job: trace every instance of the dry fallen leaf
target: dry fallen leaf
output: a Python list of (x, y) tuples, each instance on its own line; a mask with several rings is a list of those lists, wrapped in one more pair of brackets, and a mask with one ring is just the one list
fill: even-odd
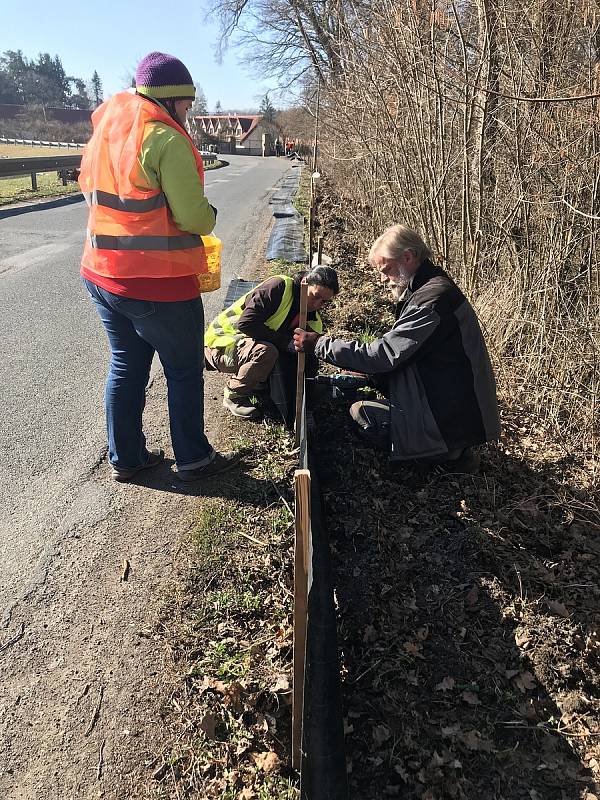
[(278, 770), (280, 765), (280, 760), (276, 753), (272, 751), (258, 753), (253, 755), (254, 761), (258, 769), (268, 773), (274, 772)]
[(209, 739), (214, 739), (215, 735), (216, 725), (218, 721), (216, 716), (208, 712), (202, 719), (199, 724), (199, 727), (205, 734)]
[(476, 694), (470, 691), (463, 691), (461, 696), (464, 701), (470, 705), (476, 705), (480, 704), (480, 701)]
[(238, 795), (238, 800), (254, 800), (257, 796), (255, 792), (252, 788), (248, 787), (242, 790)]
[(381, 745), (391, 738), (391, 732), (387, 726), (383, 725), (379, 725), (374, 727), (372, 734), (373, 739), (377, 745)]
[(515, 679), (515, 683), (521, 692), (533, 689), (536, 685), (536, 681), (532, 673), (528, 671), (524, 671), (518, 675)]
[(416, 643), (410, 642), (406, 642), (402, 645), (404, 649), (408, 654), (416, 656), (420, 656), (420, 652), (422, 648), (422, 645)]
[(565, 605), (557, 601), (549, 600), (547, 603), (548, 608), (553, 612), (564, 618), (569, 618), (570, 615), (568, 610)]
[(235, 711), (240, 711), (242, 707), (242, 699), (244, 688), (240, 683), (234, 681), (227, 686), (223, 694), (223, 703), (225, 707), (230, 707)]
[(455, 723), (446, 727), (442, 727), (441, 732), (443, 737), (446, 738), (448, 737), (453, 738), (456, 734), (460, 732), (461, 728), (459, 723)]
[(470, 590), (466, 596), (466, 603), (471, 606), (477, 604), (479, 597), (479, 590), (477, 585), (474, 585)]
[(275, 683), (270, 687), (270, 691), (274, 693), (286, 691), (290, 690), (290, 685), (289, 678), (284, 675), (279, 675)]
[(453, 678), (449, 676), (447, 676), (439, 683), (434, 687), (434, 691), (447, 691), (453, 689), (455, 682)]
[(488, 739), (483, 738), (476, 730), (472, 730), (462, 734), (458, 737), (460, 740), (469, 750), (490, 752), (492, 748), (492, 744)]

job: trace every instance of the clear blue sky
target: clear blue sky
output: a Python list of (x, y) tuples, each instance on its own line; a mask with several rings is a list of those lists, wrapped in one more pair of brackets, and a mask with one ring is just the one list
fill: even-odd
[(105, 98), (123, 88), (127, 77), (133, 73), (139, 60), (150, 51), (157, 50), (175, 55), (186, 64), (194, 80), (202, 86), (211, 112), (219, 99), (224, 109), (258, 108), (261, 98), (271, 87), (268, 82), (260, 82), (240, 60), (242, 55), (236, 51), (228, 52), (221, 65), (216, 63), (214, 55), (217, 32), (216, 26), (207, 24), (201, 3), (193, 0), (108, 0), (74, 0), (68, 3), (57, 0), (0, 0), (0, 52), (20, 49), (29, 58), (36, 58), (41, 51), (60, 56), (66, 74), (83, 79), (87, 83), (96, 69), (102, 81)]

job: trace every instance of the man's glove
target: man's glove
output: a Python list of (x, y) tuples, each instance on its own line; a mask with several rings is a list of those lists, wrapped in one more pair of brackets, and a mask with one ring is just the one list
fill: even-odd
[(308, 332), (300, 328), (296, 328), (293, 337), (295, 350), (298, 352), (313, 353), (317, 342), (321, 334)]

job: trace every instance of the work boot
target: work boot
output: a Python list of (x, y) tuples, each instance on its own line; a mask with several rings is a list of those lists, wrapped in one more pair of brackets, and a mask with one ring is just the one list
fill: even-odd
[(180, 480), (186, 482), (191, 482), (212, 477), (227, 471), (235, 467), (239, 462), (244, 453), (240, 452), (230, 452), (222, 453), (216, 452), (213, 460), (206, 465), (197, 468), (186, 470), (178, 470), (177, 475)]
[(260, 418), (261, 413), (251, 401), (249, 396), (236, 395), (225, 387), (224, 393), (223, 406), (235, 416), (243, 419), (252, 420)]

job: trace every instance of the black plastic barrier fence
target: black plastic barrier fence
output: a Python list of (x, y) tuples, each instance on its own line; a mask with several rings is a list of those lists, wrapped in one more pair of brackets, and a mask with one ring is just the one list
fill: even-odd
[(303, 738), (301, 773), (301, 800), (348, 800), (348, 790), (337, 639), (337, 630), (328, 536), (325, 527), (316, 464), (308, 451), (308, 465), (311, 477), (312, 584), (309, 591), (304, 694)]

